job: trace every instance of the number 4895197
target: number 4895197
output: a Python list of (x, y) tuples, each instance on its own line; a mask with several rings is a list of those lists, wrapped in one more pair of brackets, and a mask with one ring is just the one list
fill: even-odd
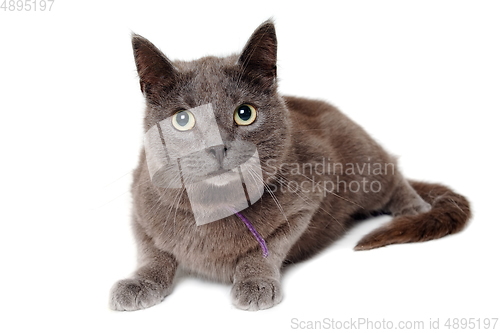
[(498, 319), (499, 318), (481, 318), (483, 319), (477, 318), (448, 318), (444, 326), (450, 329), (495, 329)]
[(6, 11), (51, 11), (51, 9), (55, 0), (4, 0), (0, 6), (0, 9)]

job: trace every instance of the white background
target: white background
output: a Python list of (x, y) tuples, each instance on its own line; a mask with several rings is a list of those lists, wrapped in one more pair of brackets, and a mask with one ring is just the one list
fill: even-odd
[[(499, 317), (498, 220), (498, 115), (500, 111), (500, 4), (496, 1), (309, 1), (276, 3), (271, 1), (221, 2), (112, 2), (84, 1), (72, 3), (56, 0), (50, 12), (0, 12), (0, 63), (1, 220), (0, 247), (1, 263), (0, 332), (87, 332), (91, 331), (130, 332), (212, 331), (225, 332), (293, 332), (292, 319), (307, 320), (366, 318), (373, 320), (410, 321), (439, 319), (442, 330), (447, 318), (476, 318)], [(142, 137), (143, 98), (140, 92), (130, 41), (131, 30), (148, 38), (173, 59), (194, 59), (208, 54), (223, 55), (240, 51), (255, 28), (272, 15), (275, 20), (279, 44), (280, 92), (331, 101), (362, 126), (399, 159), (402, 170), (410, 178), (441, 182), (466, 195), (473, 204), (474, 218), (464, 232), (432, 242), (393, 246), (366, 252), (356, 252), (352, 249), (361, 236), (389, 219), (373, 219), (352, 230), (344, 239), (309, 261), (288, 269), (283, 277), (284, 301), (273, 309), (257, 312), (237, 311), (229, 301), (230, 286), (187, 276), (178, 278), (174, 292), (162, 304), (143, 311), (121, 313), (107, 309), (109, 287), (133, 271), (135, 263), (135, 247), (130, 228), (130, 172), (136, 165)]]

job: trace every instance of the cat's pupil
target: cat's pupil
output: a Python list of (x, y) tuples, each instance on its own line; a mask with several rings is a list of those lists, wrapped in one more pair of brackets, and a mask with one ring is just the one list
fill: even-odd
[(250, 119), (252, 115), (252, 112), (249, 106), (245, 105), (241, 105), (238, 110), (238, 114), (241, 120), (246, 121)]
[(181, 111), (183, 112), (179, 112), (176, 116), (176, 120), (177, 122), (180, 126), (184, 126), (188, 123), (189, 119), (189, 115), (184, 111)]

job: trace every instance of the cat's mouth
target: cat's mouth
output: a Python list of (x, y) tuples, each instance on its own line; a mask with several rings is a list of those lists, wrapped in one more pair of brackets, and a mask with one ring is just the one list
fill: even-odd
[(219, 170), (213, 171), (209, 173), (205, 176), (206, 178), (204, 181), (205, 183), (217, 186), (218, 187), (227, 185), (238, 178), (238, 174), (232, 170), (229, 170), (221, 168)]
[(231, 170), (223, 169), (223, 168), (219, 168), (218, 170), (210, 172), (205, 176), (210, 177), (211, 177), (220, 175), (226, 173), (230, 173), (234, 172)]

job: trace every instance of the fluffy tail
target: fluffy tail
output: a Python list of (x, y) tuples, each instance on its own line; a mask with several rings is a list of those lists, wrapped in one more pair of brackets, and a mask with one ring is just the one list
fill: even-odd
[(398, 216), (386, 225), (379, 228), (368, 234), (361, 239), (356, 246), (354, 250), (368, 250), (392, 244), (397, 244), (415, 242), (422, 242), (443, 237), (447, 235), (456, 233), (462, 230), (466, 225), (471, 216), (470, 204), (466, 198), (459, 194), (442, 185), (413, 181), (409, 181), (410, 184), (421, 197), (432, 206), (430, 211), (411, 216), (405, 215)]

